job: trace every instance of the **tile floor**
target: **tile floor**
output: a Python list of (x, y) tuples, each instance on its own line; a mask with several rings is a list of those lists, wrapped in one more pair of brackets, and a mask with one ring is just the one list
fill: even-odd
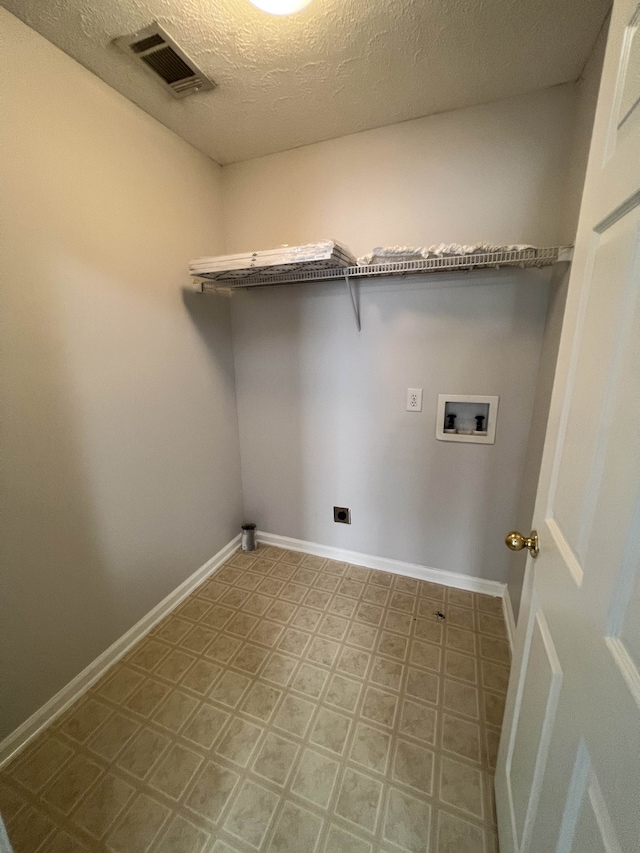
[(500, 600), (271, 547), (261, 547), (252, 556), (238, 552), (164, 620), (80, 700), (0, 773), (0, 806), (16, 853), (77, 853), (93, 851), (172, 853), (400, 853), (496, 853), (492, 778), (508, 675), (509, 655)]

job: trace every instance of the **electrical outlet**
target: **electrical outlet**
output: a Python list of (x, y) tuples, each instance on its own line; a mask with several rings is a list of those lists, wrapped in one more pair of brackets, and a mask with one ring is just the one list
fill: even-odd
[(406, 411), (418, 412), (422, 412), (422, 404), (423, 388), (407, 388), (406, 407)]
[(347, 524), (351, 524), (351, 516), (350, 509), (346, 507), (340, 507), (334, 506), (334, 522)]

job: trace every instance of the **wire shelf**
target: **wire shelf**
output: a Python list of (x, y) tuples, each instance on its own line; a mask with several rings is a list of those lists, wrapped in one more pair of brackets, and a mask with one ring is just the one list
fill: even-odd
[(423, 260), (305, 271), (302, 264), (297, 270), (286, 274), (268, 275), (258, 270), (248, 272), (246, 277), (230, 279), (221, 278), (222, 273), (191, 273), (198, 281), (195, 288), (202, 292), (213, 292), (259, 286), (289, 285), (350, 279), (395, 276), (506, 267), (518, 267), (525, 268), (549, 266), (560, 261), (571, 261), (572, 247), (545, 247), (519, 250), (503, 250), (473, 254), (436, 257)]

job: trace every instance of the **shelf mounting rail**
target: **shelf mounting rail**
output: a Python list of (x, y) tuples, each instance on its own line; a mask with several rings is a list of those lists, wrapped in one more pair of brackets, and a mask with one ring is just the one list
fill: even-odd
[(239, 275), (233, 278), (224, 278), (228, 273), (190, 273), (196, 279), (195, 288), (200, 293), (228, 293), (234, 290), (246, 288), (290, 285), (345, 280), (359, 332), (361, 327), (359, 308), (352, 286), (352, 279), (401, 276), (507, 267), (532, 268), (548, 266), (561, 262), (571, 262), (574, 247), (565, 246), (509, 250), (505, 249), (474, 254), (442, 256), (416, 261), (403, 261), (381, 264), (314, 270), (305, 270), (302, 263), (292, 272), (269, 275), (265, 268), (247, 271), (247, 275)]

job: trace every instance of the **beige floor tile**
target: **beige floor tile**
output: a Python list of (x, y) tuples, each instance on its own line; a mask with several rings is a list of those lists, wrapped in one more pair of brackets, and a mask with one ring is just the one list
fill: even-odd
[(266, 738), (253, 764), (253, 772), (266, 778), (280, 786), (284, 786), (291, 771), (299, 749), (298, 745), (281, 736), (274, 733), (269, 733)]
[(440, 646), (430, 643), (414, 640), (411, 645), (410, 662), (415, 666), (428, 669), (437, 672), (441, 670), (442, 651)]
[(296, 696), (286, 696), (275, 718), (274, 723), (275, 726), (299, 737), (303, 737), (307, 729), (316, 706), (310, 702)]
[(282, 695), (281, 691), (261, 682), (257, 682), (250, 689), (246, 697), (240, 707), (245, 713), (262, 721), (266, 722), (270, 719), (279, 700)]
[(495, 692), (506, 692), (509, 678), (509, 670), (506, 666), (497, 664), (486, 660), (481, 660), (481, 674), (482, 684), (484, 688)]
[(323, 747), (338, 755), (342, 755), (351, 726), (351, 721), (349, 717), (321, 707), (318, 714), (310, 736), (310, 742)]
[(301, 665), (292, 683), (293, 688), (314, 698), (320, 696), (328, 676), (327, 671), (305, 663)]
[(447, 588), (441, 585), (436, 584), (424, 581), (419, 581), (418, 590), (420, 597), (431, 599), (438, 601), (444, 602), (446, 594)]
[(177, 733), (189, 718), (198, 704), (197, 699), (179, 690), (174, 690), (170, 694), (162, 703), (155, 712), (152, 719), (159, 725), (170, 730), (172, 732)]
[(149, 785), (172, 799), (179, 799), (203, 762), (203, 757), (177, 743), (171, 748), (150, 779)]
[(241, 640), (237, 638), (228, 637), (224, 635), (218, 635), (208, 647), (205, 652), (206, 657), (224, 664), (228, 663), (229, 661), (238, 650), (242, 644)]
[(90, 697), (73, 708), (72, 713), (61, 724), (59, 730), (68, 737), (84, 743), (95, 731), (112, 713), (112, 709), (91, 697)]
[(474, 686), (449, 679), (444, 679), (444, 697), (443, 704), (445, 709), (456, 712), (475, 719), (479, 719), (479, 712), (478, 691)]
[(235, 611), (229, 607), (226, 607), (221, 604), (217, 604), (211, 608), (202, 620), (202, 624), (203, 624), (215, 630), (222, 630), (224, 627), (234, 615)]
[(0, 811), (5, 823), (11, 822), (18, 814), (22, 809), (27, 807), (27, 800), (11, 788), (5, 782), (0, 781)]
[(351, 748), (350, 756), (353, 761), (381, 774), (386, 772), (391, 740), (391, 735), (373, 728), (363, 723), (358, 723)]
[(82, 698), (0, 772), (0, 807), (18, 853), (232, 853), (428, 853), (470, 853), (496, 853), (492, 770), (495, 766), (510, 659), (500, 600), (405, 577), (261, 545), (255, 554), (237, 553), (151, 631)]
[(435, 853), (485, 853), (485, 832), (481, 827), (463, 820), (441, 809), (438, 814), (437, 839)]
[(37, 850), (46, 839), (51, 837), (55, 829), (55, 824), (40, 810), (30, 806), (22, 810), (7, 826), (9, 837), (14, 849), (14, 853), (30, 853)]
[(372, 627), (357, 623), (352, 625), (347, 636), (347, 643), (356, 646), (369, 650), (374, 648), (378, 635), (378, 631)]
[(171, 812), (166, 806), (142, 793), (133, 803), (126, 812), (114, 831), (108, 835), (108, 848), (118, 853), (145, 853), (150, 847)]
[(292, 791), (299, 796), (323, 808), (327, 808), (334, 786), (339, 766), (336, 761), (312, 749), (306, 748), (299, 762), (292, 784)]
[(284, 625), (274, 622), (261, 620), (252, 632), (250, 636), (251, 641), (263, 645), (274, 647), (279, 639), (282, 635), (285, 629)]
[(100, 766), (81, 755), (76, 755), (57, 776), (53, 777), (41, 792), (41, 798), (46, 802), (67, 815), (80, 799), (103, 772)]
[(390, 591), (382, 587), (377, 586), (373, 584), (369, 584), (366, 588), (363, 594), (363, 601), (381, 606), (385, 606), (389, 599)]
[(362, 602), (357, 609), (355, 618), (358, 621), (376, 626), (380, 625), (384, 614), (383, 608), (366, 602)]
[(347, 674), (356, 676), (360, 678), (364, 678), (371, 659), (371, 654), (359, 649), (351, 648), (347, 646), (343, 650), (338, 659), (337, 669)]
[(400, 684), (404, 670), (403, 665), (397, 662), (388, 660), (384, 658), (376, 656), (374, 658), (370, 676), (371, 681), (388, 688), (396, 690), (400, 689)]
[(406, 851), (410, 853), (424, 853), (428, 848), (428, 843), (431, 821), (431, 804), (397, 789), (390, 788), (384, 824), (384, 838)]
[(446, 619), (448, 624), (454, 626), (474, 631), (476, 626), (476, 615), (474, 610), (464, 607), (459, 607), (452, 605), (448, 605), (446, 609)]
[(503, 615), (503, 610), (502, 599), (498, 597), (493, 597), (484, 595), (476, 594), (476, 599), (478, 610), (500, 617)]
[(410, 667), (409, 667), (406, 691), (408, 695), (429, 703), (437, 704), (440, 691), (440, 682), (438, 677), (434, 674), (430, 672), (426, 672)]
[(210, 839), (210, 835), (180, 815), (177, 815), (162, 835), (160, 841), (153, 849), (155, 853), (202, 853), (204, 847)]
[(193, 655), (187, 653), (177, 648), (169, 654), (154, 670), (155, 674), (171, 682), (177, 682), (192, 665), (196, 659)]
[(210, 691), (210, 698), (219, 703), (234, 709), (251, 683), (251, 679), (244, 675), (231, 671), (226, 671), (221, 677)]
[(89, 848), (65, 831), (56, 831), (53, 835), (48, 838), (44, 846), (39, 849), (44, 853), (88, 853)]
[(215, 636), (215, 630), (197, 624), (181, 642), (180, 647), (185, 650), (198, 654), (202, 653), (211, 642)]
[(366, 691), (365, 697), (361, 712), (362, 717), (373, 722), (378, 723), (389, 728), (393, 727), (399, 698), (395, 695), (374, 687), (369, 687)]
[(443, 626), (440, 621), (436, 621), (432, 618), (430, 619), (417, 619), (416, 622), (415, 634), (417, 638), (437, 644), (441, 644), (443, 640)]
[(452, 806), (472, 816), (480, 819), (484, 818), (484, 808), (481, 770), (469, 765), (443, 756), (441, 760), (439, 800), (444, 804)]
[(303, 567), (300, 567), (293, 576), (295, 582), (309, 586), (313, 586), (319, 575), (319, 573)]
[(236, 668), (240, 669), (253, 675), (259, 670), (268, 654), (268, 650), (259, 646), (249, 643), (245, 643), (232, 661), (232, 665)]
[(392, 586), (393, 579), (393, 575), (384, 572), (378, 571), (373, 571), (370, 575), (369, 579), (371, 583), (389, 588)]
[(284, 633), (278, 644), (278, 648), (282, 651), (299, 656), (303, 655), (311, 639), (311, 634), (305, 631), (298, 630), (293, 628), (288, 628)]
[(224, 828), (230, 833), (255, 848), (259, 849), (268, 829), (279, 801), (278, 796), (260, 785), (247, 780), (238, 794), (224, 823)]
[(432, 795), (433, 789), (434, 755), (432, 751), (401, 739), (396, 739), (393, 758), (392, 775), (394, 780), (418, 790), (428, 796)]
[(415, 579), (399, 575), (395, 577), (394, 587), (397, 591), (410, 594), (410, 595), (415, 597), (418, 591), (418, 587), (419, 581)]
[(399, 726), (399, 731), (404, 734), (432, 745), (435, 744), (436, 736), (437, 718), (438, 712), (434, 709), (417, 703), (409, 699), (405, 699), (402, 704), (402, 708)]
[(382, 632), (379, 642), (377, 650), (379, 654), (391, 657), (401, 661), (406, 659), (408, 644), (408, 640), (404, 637), (388, 632)]
[(345, 634), (349, 624), (346, 619), (334, 615), (328, 614), (323, 618), (317, 633), (335, 640), (341, 640)]
[(496, 694), (484, 692), (483, 697), (483, 709), (485, 722), (490, 725), (498, 727), (502, 726), (502, 721), (504, 713), (505, 703), (505, 696), (502, 694)]
[(342, 828), (331, 825), (324, 848), (324, 853), (372, 853), (372, 847), (370, 843), (356, 837)]
[(206, 749), (210, 749), (216, 739), (229, 718), (228, 713), (207, 702), (203, 702), (183, 730), (183, 737)]
[(332, 676), (325, 698), (325, 702), (336, 706), (346, 711), (352, 712), (355, 708), (362, 689), (362, 685), (353, 679), (340, 674), (336, 674)]
[(448, 625), (446, 631), (446, 637), (445, 641), (447, 647), (458, 651), (472, 655), (476, 653), (476, 636), (472, 631), (458, 628), (452, 625)]
[(133, 719), (117, 712), (100, 728), (87, 743), (87, 748), (107, 761), (111, 762), (130, 740), (140, 727), (140, 723)]
[(123, 704), (123, 708), (132, 711), (144, 717), (150, 716), (162, 701), (170, 694), (172, 690), (171, 686), (157, 680), (153, 678), (149, 678), (132, 694), (127, 698)]
[(268, 681), (284, 687), (290, 682), (293, 673), (298, 665), (299, 661), (293, 658), (280, 653), (273, 653), (269, 658), (261, 673), (261, 678)]
[(109, 674), (94, 686), (94, 691), (104, 698), (116, 704), (120, 704), (141, 684), (144, 679), (143, 675), (127, 667), (116, 667), (114, 672)]
[(136, 789), (117, 775), (110, 773), (100, 780), (84, 799), (74, 812), (71, 819), (73, 823), (85, 830), (98, 839), (102, 838), (114, 823), (134, 794)]
[(401, 611), (406, 613), (413, 614), (416, 604), (416, 600), (415, 595), (409, 595), (402, 592), (393, 592), (389, 604), (392, 609)]
[(307, 608), (301, 607), (292, 621), (292, 625), (298, 628), (311, 632), (317, 627), (318, 623), (322, 617), (320, 612)]
[(117, 766), (141, 779), (146, 776), (170, 742), (169, 738), (149, 728), (145, 727), (131, 740), (118, 759)]
[(57, 737), (45, 736), (22, 756), (19, 757), (15, 768), (12, 773), (12, 778), (29, 790), (35, 792), (39, 791), (45, 784), (74, 754), (73, 749), (60, 741)]
[(447, 600), (448, 604), (461, 606), (471, 608), (473, 608), (474, 604), (473, 593), (464, 590), (449, 588), (447, 591)]
[(480, 635), (480, 653), (483, 658), (497, 662), (507, 666), (510, 661), (510, 654), (508, 641), (484, 635)]
[(477, 666), (475, 657), (447, 649), (445, 655), (445, 673), (452, 678), (460, 679), (475, 684), (477, 683)]
[(475, 723), (444, 713), (442, 731), (442, 749), (475, 762), (481, 762), (481, 740), (480, 727)]
[(230, 761), (243, 767), (247, 765), (250, 757), (263, 730), (257, 726), (242, 719), (232, 719), (221, 741), (216, 748), (216, 752)]
[(344, 773), (336, 806), (336, 812), (346, 820), (371, 832), (375, 831), (383, 789), (380, 782), (363, 773), (347, 768)]
[(322, 826), (322, 820), (316, 815), (291, 802), (286, 802), (276, 826), (272, 840), (268, 848), (270, 853), (300, 853), (304, 851), (311, 853), (315, 848)]
[(155, 636), (160, 639), (172, 644), (179, 644), (182, 638), (191, 630), (192, 624), (186, 620), (174, 617), (163, 621), (156, 630)]
[(217, 822), (240, 778), (237, 773), (213, 762), (208, 762), (195, 784), (185, 799), (185, 805), (199, 816), (213, 823)]

